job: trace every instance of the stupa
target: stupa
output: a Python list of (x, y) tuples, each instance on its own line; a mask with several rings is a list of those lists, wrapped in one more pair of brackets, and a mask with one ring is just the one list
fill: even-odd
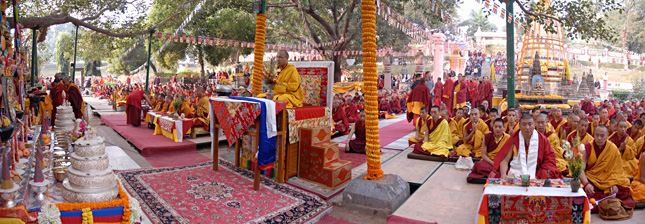
[[(563, 74), (564, 74), (566, 58), (564, 54), (565, 51), (564, 46), (563, 29), (560, 23), (556, 21), (551, 21), (556, 33), (549, 33), (543, 28), (543, 24), (536, 22), (530, 24), (530, 31), (525, 33), (523, 38), (522, 47), (517, 65), (516, 72), (519, 81), (518, 85), (525, 82), (532, 83), (532, 80), (529, 80), (531, 68), (535, 59), (539, 59), (540, 63), (540, 68), (544, 81), (543, 86), (545, 95), (554, 95), (559, 93), (558, 88), (560, 87)], [(550, 5), (550, 0), (542, 0), (546, 5)]]

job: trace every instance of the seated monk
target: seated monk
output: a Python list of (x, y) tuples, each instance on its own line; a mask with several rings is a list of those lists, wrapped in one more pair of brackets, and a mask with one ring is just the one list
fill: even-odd
[(592, 117), (591, 122), (587, 130), (587, 133), (592, 134), (590, 135), (594, 136), (595, 126), (596, 128), (599, 124), (600, 126), (600, 115), (596, 113), (592, 115)]
[(521, 175), (529, 175), (533, 178), (541, 179), (552, 178), (562, 178), (561, 172), (557, 169), (556, 162), (556, 157), (547, 138), (536, 130), (533, 116), (526, 114), (520, 118), (520, 131), (514, 133), (495, 156), (494, 163), (494, 171), (490, 173), (489, 177), (506, 178), (510, 170), (518, 177)]
[(498, 117), (499, 119), (499, 113), (497, 109), (496, 108), (492, 108), (491, 110), (490, 108), (488, 119), (489, 117), (489, 121), (486, 123), (489, 127), (489, 131), (493, 131), (494, 122)]
[(345, 110), (342, 107), (340, 102), (338, 101), (334, 101), (332, 116), (332, 119), (334, 123), (334, 132), (338, 132), (345, 133), (350, 130), (348, 129), (350, 128), (348, 119), (347, 118)]
[[(639, 169), (637, 169), (637, 172), (631, 184), (630, 188), (630, 192), (632, 197), (634, 201), (639, 202), (645, 202), (645, 154), (641, 153), (639, 163)], [(639, 141), (643, 142), (642, 139), (644, 138), (640, 138)]]
[(567, 120), (562, 117), (562, 111), (560, 108), (556, 107), (552, 107), (551, 110), (551, 114), (552, 118), (549, 122), (554, 129), (554, 131), (558, 136), (558, 137), (562, 136), (560, 134), (562, 129), (565, 125), (567, 122)]
[(379, 118), (385, 118), (385, 117), (391, 109), (390, 108), (390, 104), (385, 97), (383, 98), (381, 98), (379, 104)]
[(504, 132), (504, 122), (502, 118), (497, 118), (492, 122), (493, 131), (489, 133), (485, 134), (482, 140), (483, 143), (481, 147), (481, 160), (475, 163), (472, 169), (471, 173), (468, 174), (468, 181), (476, 178), (487, 178), (490, 173), (494, 171), (494, 162), (493, 160), (502, 147), (511, 136), (505, 133)]
[(170, 96), (166, 96), (164, 100), (164, 103), (160, 111), (159, 112), (171, 113), (170, 111), (172, 107), (172, 98)]
[(480, 118), (479, 113), (479, 109), (473, 108), (470, 112), (470, 118), (468, 119), (460, 125), (463, 136), (463, 143), (456, 150), (457, 156), (463, 156), (467, 157), (471, 155), (474, 151), (474, 157), (480, 158), (481, 150), (474, 150), (474, 149), (481, 149), (483, 135), (489, 132), (489, 128), (487, 126)]
[(458, 125), (455, 119), (450, 117), (448, 111), (444, 109), (445, 110), (441, 110), (441, 116), (448, 122), (451, 134), (451, 143), (453, 147), (456, 146), (458, 147), (457, 143), (460, 141), (458, 128), (457, 127)]
[(345, 101), (346, 104), (344, 108), (347, 119), (349, 123), (355, 123), (359, 118), (358, 108), (356, 106), (349, 96)]
[(480, 105), (476, 108), (478, 108), (481, 114), (481, 117), (480, 117), (487, 125), (492, 122), (491, 121), (487, 110), (485, 106), (484, 105)]
[(579, 141), (580, 144), (593, 142), (593, 137), (585, 131), (589, 128), (588, 127), (589, 123), (587, 119), (583, 117), (578, 123), (577, 130), (574, 131), (569, 134), (566, 139), (573, 147), (573, 142), (574, 138), (578, 137)]
[(635, 120), (633, 123), (632, 128), (630, 128), (630, 136), (633, 140), (637, 140), (644, 135), (641, 129), (643, 128), (643, 124), (641, 120)]
[(391, 96), (390, 97), (390, 104), (391, 112), (394, 114), (399, 114), (401, 113), (401, 109), (399, 101), (397, 97)]
[[(633, 208), (635, 204), (634, 200), (630, 197), (630, 181), (626, 176), (622, 164), (621, 153), (613, 142), (607, 141), (608, 135), (608, 128), (602, 124), (596, 127), (594, 139), (591, 143), (584, 144), (586, 150), (583, 154), (583, 166), (584, 172), (581, 172), (580, 181), (588, 197), (599, 200), (616, 193), (616, 198), (620, 199), (626, 205)], [(591, 212), (597, 212), (597, 205)]]
[(507, 113), (506, 119), (507, 119), (506, 127), (505, 128), (504, 132), (510, 135), (512, 135), (516, 132), (519, 131), (519, 124), (517, 120), (518, 118), (517, 113), (518, 112), (513, 109), (510, 109)]
[(610, 136), (614, 135), (617, 129), (617, 127), (618, 123), (616, 119), (611, 119), (608, 124), (609, 136)]
[(609, 140), (617, 146), (622, 155), (622, 163), (625, 174), (628, 178), (635, 176), (638, 168), (638, 160), (639, 156), (640, 148), (634, 148), (635, 144), (633, 140), (627, 133), (627, 125), (625, 121), (620, 121), (618, 125), (617, 131), (612, 135), (610, 135)]
[(159, 94), (155, 97), (157, 97), (157, 104), (155, 108), (153, 110), (157, 112), (161, 112), (165, 107), (167, 111), (167, 106), (164, 104), (166, 104), (165, 100), (165, 96), (163, 94)]
[(275, 94), (272, 100), (283, 101), (288, 102), (287, 108), (297, 108), (302, 107), (304, 98), (303, 92), (301, 84), (301, 80), (300, 76), (298, 72), (294, 66), (288, 63), (289, 55), (286, 50), (280, 50), (277, 55), (277, 61), (280, 71), (278, 75), (276, 84), (273, 90)]
[(556, 165), (558, 170), (562, 172), (567, 170), (568, 164), (567, 160), (565, 160), (563, 156), (564, 152), (561, 141), (557, 134), (553, 131), (547, 130), (547, 125), (548, 115), (543, 112), (537, 115), (536, 122), (536, 130), (541, 134), (545, 136), (549, 142), (554, 152), (556, 159)]
[(200, 126), (207, 130), (211, 130), (209, 128), (210, 121), (209, 114), (210, 114), (209, 109), (209, 97), (204, 94), (204, 90), (203, 87), (197, 87), (195, 92), (194, 94), (197, 98), (197, 103), (195, 104), (194, 113), (194, 118), (193, 120), (196, 127)]
[(569, 114), (569, 119), (568, 117), (567, 122), (564, 127), (561, 128), (560, 138), (563, 140), (566, 140), (569, 134), (576, 130), (580, 119), (579, 117), (572, 114)]
[(417, 143), (413, 152), (420, 154), (433, 155), (435, 156), (446, 157), (449, 155), (449, 150), (452, 148), (449, 125), (445, 119), (441, 118), (438, 106), (432, 106), (430, 113), (432, 118), (427, 120), (427, 130), (425, 135), (423, 144), (419, 148)]
[(419, 146), (423, 144), (425, 135), (426, 134), (427, 126), (426, 121), (427, 123), (428, 115), (427, 108), (423, 106), (420, 110), (420, 115), (414, 125), (415, 131), (415, 135), (411, 136), (408, 138), (409, 142), (409, 146), (419, 144)]
[(193, 98), (192, 95), (187, 98), (182, 96), (183, 102), (178, 113), (183, 114), (187, 118), (193, 118), (193, 113), (194, 109), (191, 98), (192, 99)]
[[(345, 152), (362, 153), (366, 153), (366, 130), (364, 121), (365, 121), (365, 111), (360, 111), (359, 115), (360, 119), (352, 126), (348, 136), (347, 143), (345, 146)], [(356, 136), (354, 139), (350, 139), (355, 135)]]
[[(168, 99), (170, 101), (170, 105), (168, 109), (168, 113), (172, 113), (171, 114), (176, 112), (176, 109), (174, 105), (175, 100), (169, 96), (167, 96), (167, 101)], [(178, 107), (177, 109), (179, 109)]]

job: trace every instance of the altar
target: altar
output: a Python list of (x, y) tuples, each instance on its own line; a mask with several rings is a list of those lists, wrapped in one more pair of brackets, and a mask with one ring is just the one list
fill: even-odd
[(176, 119), (166, 115), (165, 113), (159, 113), (152, 111), (147, 111), (146, 121), (155, 125), (154, 131), (153, 135), (162, 135), (176, 142), (183, 142), (183, 137), (187, 134), (191, 134), (191, 130), (195, 122), (191, 119)]

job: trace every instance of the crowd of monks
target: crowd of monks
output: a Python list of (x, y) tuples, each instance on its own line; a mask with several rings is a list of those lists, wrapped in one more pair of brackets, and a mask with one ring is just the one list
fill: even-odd
[[(467, 98), (458, 92), (463, 91), (462, 75), (452, 91), (442, 92), (442, 102), (435, 101), (431, 104), (420, 104), (418, 119), (414, 120), (415, 134), (408, 139), (415, 153), (441, 157), (472, 157), (476, 162), (468, 176), (469, 180), (492, 177), (505, 178), (507, 174), (529, 174), (533, 178), (556, 178), (569, 177), (568, 163), (564, 156), (563, 140), (573, 144), (575, 138), (585, 146), (584, 163), (584, 171), (580, 178), (581, 185), (589, 197), (598, 200), (613, 194), (627, 205), (633, 207), (635, 202), (645, 202), (645, 164), (641, 162), (645, 157), (642, 153), (645, 149), (645, 111), (645, 102), (634, 100), (620, 102), (606, 100), (597, 105), (588, 98), (577, 104), (564, 116), (561, 108), (553, 107), (549, 110), (545, 107), (535, 108), (524, 113), (514, 108), (509, 108), (503, 111), (491, 107), (482, 96), (479, 105), (475, 100), (476, 107), (464, 106)], [(409, 109), (414, 109), (415, 105), (408, 102)], [(452, 85), (449, 79), (446, 83)]]

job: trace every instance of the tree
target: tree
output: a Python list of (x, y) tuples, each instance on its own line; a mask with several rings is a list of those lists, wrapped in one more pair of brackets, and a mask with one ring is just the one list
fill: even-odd
[(469, 13), (470, 18), (461, 23), (460, 26), (468, 26), (467, 32), (467, 36), (474, 40), (475, 40), (475, 38), (474, 34), (479, 30), (486, 32), (496, 31), (497, 27), (488, 21), (486, 14), (485, 13), (484, 15), (483, 10), (474, 11), (476, 10), (471, 10), (470, 15)]
[[(275, 8), (269, 14), (267, 20), (267, 42), (298, 43), (318, 44), (339, 41), (338, 43), (328, 46), (315, 47), (319, 51), (342, 51), (350, 49), (361, 49), (361, 35), (360, 0), (296, 1), (292, 0), (281, 4), (269, 5)], [(401, 14), (409, 20), (416, 23), (423, 29), (444, 29), (448, 24), (438, 22), (438, 18), (427, 11), (424, 1), (407, 1), (381, 0), (393, 10)], [(377, 45), (381, 47), (392, 47), (396, 50), (407, 50), (407, 45), (413, 40), (398, 28), (389, 25), (385, 20), (377, 17)], [(331, 55), (325, 54), (324, 57), (335, 62), (334, 75), (334, 80), (340, 80), (341, 72), (340, 68), (342, 55)], [(442, 7), (454, 13), (454, 0), (445, 0)]]
[[(566, 36), (571, 39), (578, 39), (589, 40), (593, 39), (612, 40), (616, 38), (614, 34), (615, 32), (609, 25), (604, 17), (605, 13), (617, 10), (622, 11), (622, 5), (615, 0), (578, 0), (574, 1), (566, 0), (555, 0), (547, 1), (543, 0), (537, 1), (511, 0), (520, 7), (518, 11), (524, 12), (524, 17), (515, 17), (526, 24), (530, 24), (533, 22), (541, 23), (547, 32), (556, 33), (554, 21), (559, 21)], [(494, 2), (498, 2), (506, 4), (507, 0), (494, 0)]]
[(611, 12), (607, 12), (608, 22), (613, 29), (622, 31), (620, 40), (616, 40), (611, 43), (615, 46), (621, 46), (622, 49), (626, 49), (634, 52), (643, 53), (645, 48), (645, 29), (643, 28), (645, 25), (645, 0), (625, 0), (624, 11), (622, 14), (619, 9)]
[(55, 48), (56, 55), (56, 59), (59, 71), (67, 75), (69, 71), (70, 61), (73, 56), (73, 48), (74, 40), (71, 34), (67, 32), (63, 32), (59, 37), (56, 43), (56, 50)]
[[(179, 14), (181, 10), (156, 24), (145, 24), (145, 13), (148, 8), (145, 0), (113, 0), (109, 1), (97, 0), (69, 1), (53, 0), (28, 0), (21, 3), (21, 15), (19, 21), (23, 28), (34, 28), (39, 27), (42, 32), (38, 39), (39, 43), (43, 41), (47, 38), (47, 29), (51, 26), (70, 23), (86, 28), (95, 32), (114, 37), (131, 37), (146, 34), (166, 23)], [(11, 27), (15, 27), (13, 17), (7, 17)], [(191, 0), (184, 0), (180, 6), (190, 5)], [(120, 30), (130, 30), (130, 32), (121, 33)]]

